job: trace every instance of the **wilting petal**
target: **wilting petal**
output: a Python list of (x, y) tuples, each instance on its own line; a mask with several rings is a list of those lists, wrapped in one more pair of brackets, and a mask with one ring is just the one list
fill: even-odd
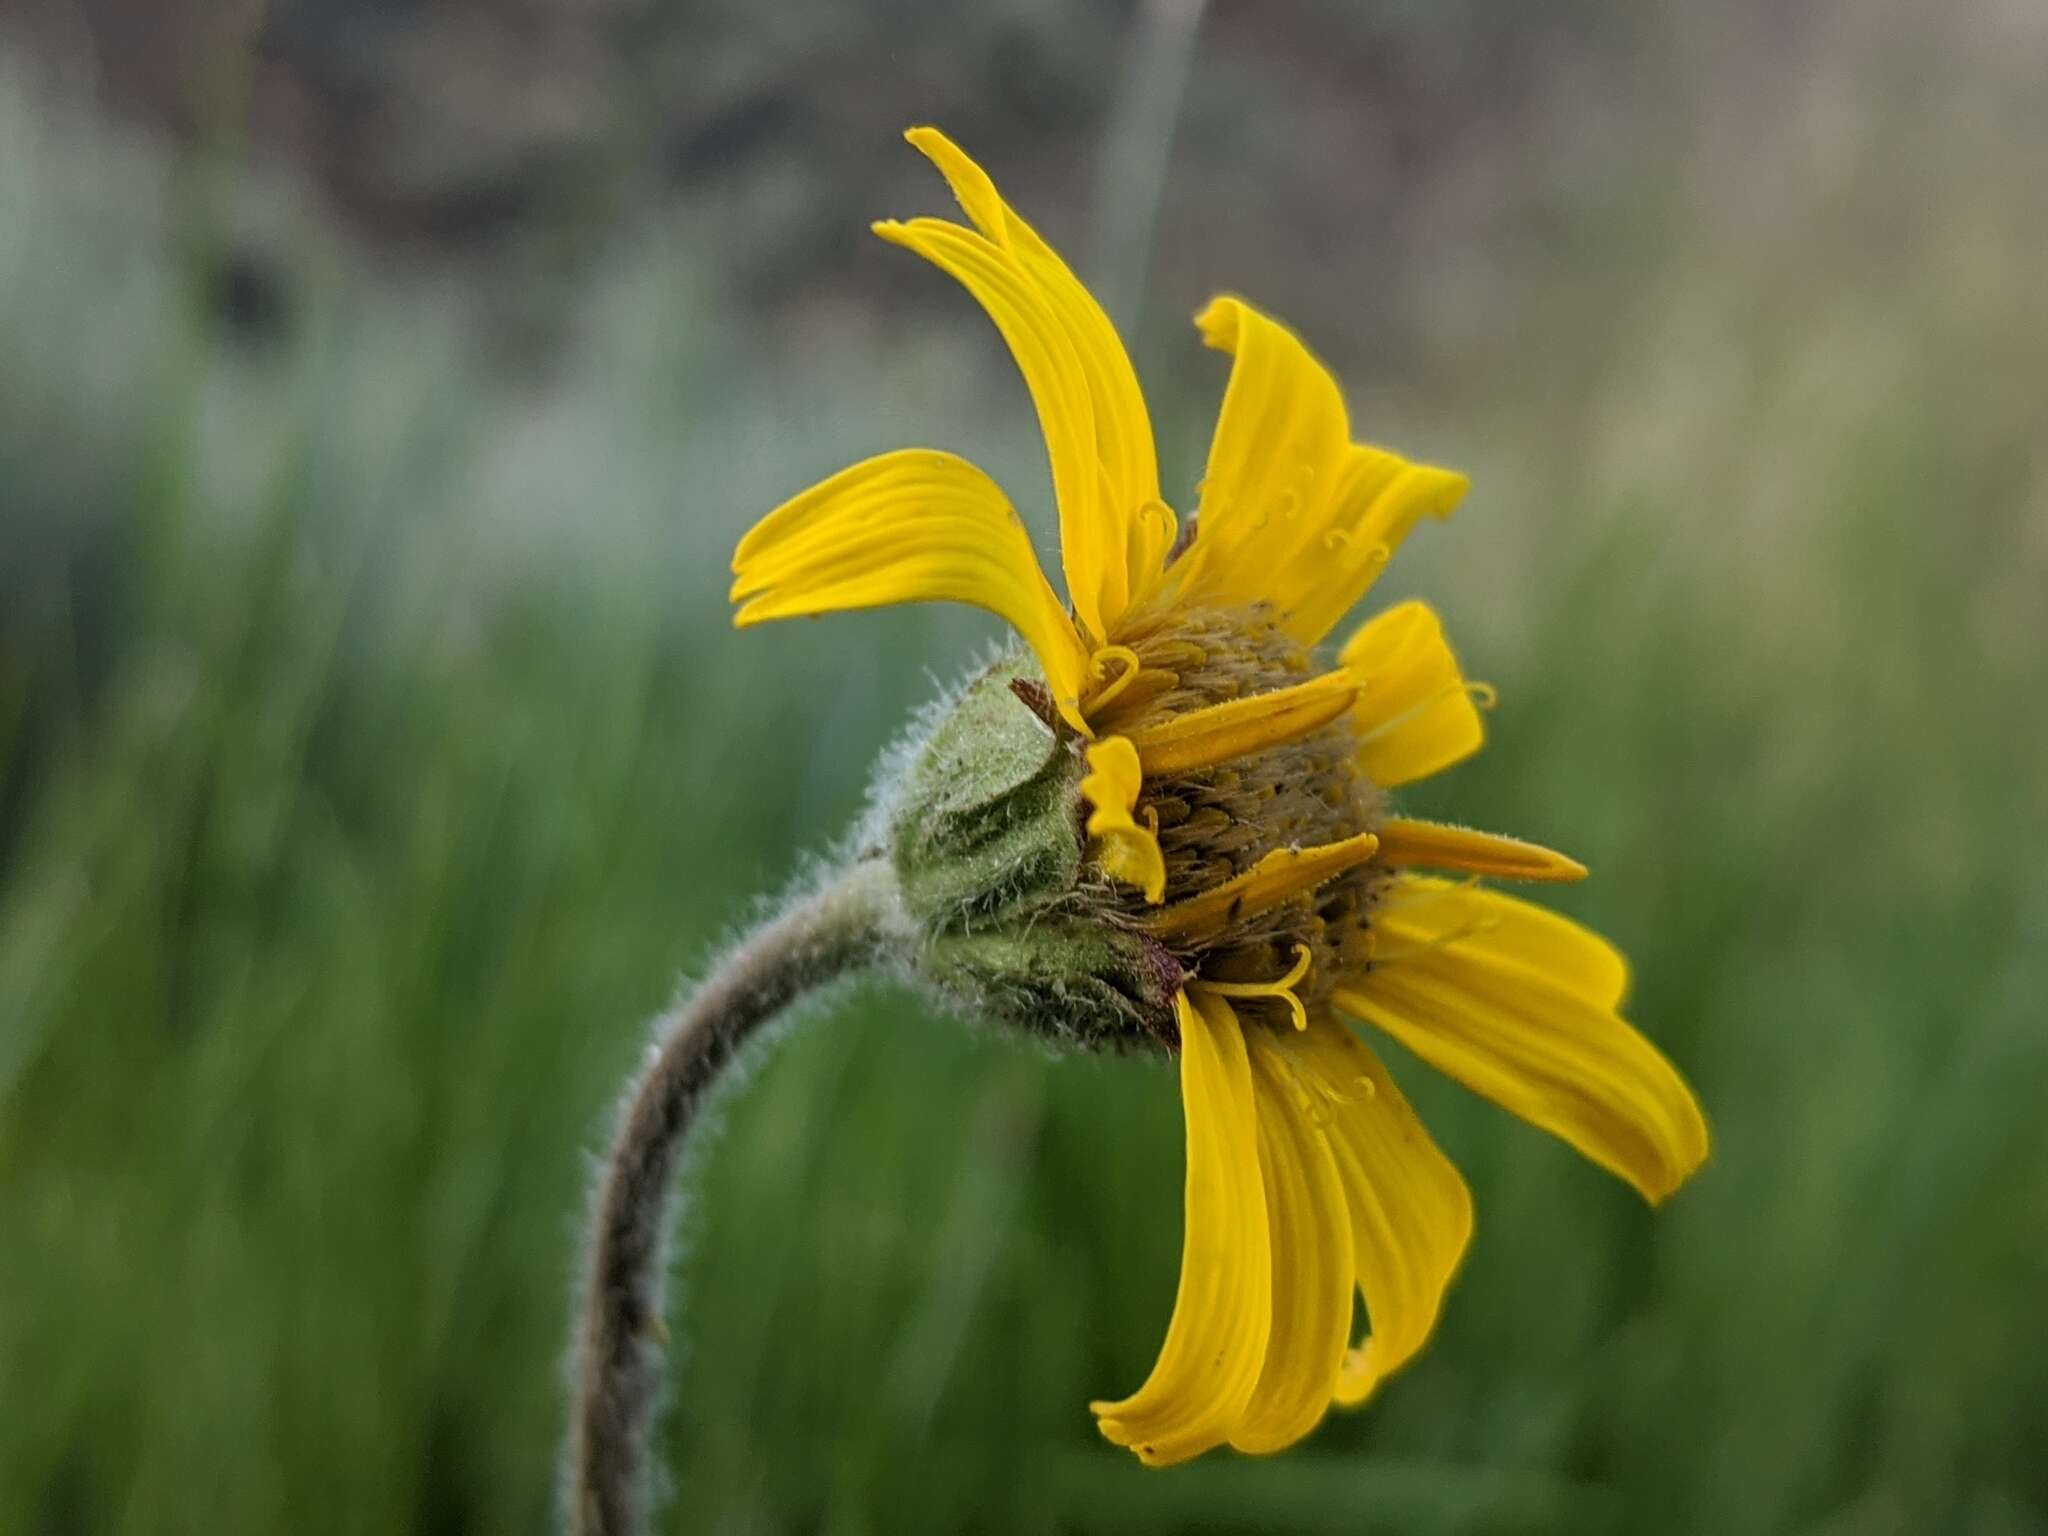
[(1272, 1265), (1250, 1068), (1242, 1031), (1227, 1002), (1214, 997), (1193, 1002), (1183, 993), (1176, 1000), (1181, 1032), (1180, 1077), (1186, 1128), (1187, 1163), (1182, 1267), (1174, 1312), (1160, 1355), (1144, 1386), (1123, 1401), (1090, 1404), (1104, 1435), (1154, 1466), (1182, 1461), (1224, 1442), (1239, 1423), (1261, 1373), (1272, 1323)]
[(1361, 685), (1353, 717), (1360, 740), (1357, 763), (1381, 787), (1394, 787), (1439, 772), (1477, 751), (1485, 737), (1479, 714), (1435, 613), (1424, 602), (1407, 601), (1386, 610), (1362, 625), (1345, 644), (1340, 659)]
[(1172, 515), (1159, 500), (1156, 457), (1149, 421), (1134, 371), (1108, 317), (1052, 249), (1004, 203), (987, 174), (937, 129), (917, 128), (906, 137), (940, 169), (975, 229), (932, 218), (877, 223), (876, 233), (925, 257), (962, 283), (986, 310), (1010, 346), (1036, 407), (1050, 458), (1070, 597), (1093, 641), (1102, 643), (1124, 609), (1154, 581), (1175, 533)]
[(1171, 716), (1129, 732), (1147, 776), (1188, 773), (1296, 740), (1337, 719), (1351, 704), (1359, 691), (1354, 677), (1341, 670), (1300, 684)]
[(734, 555), (731, 599), (741, 605), (734, 622), (742, 627), (774, 619), (923, 601), (950, 600), (980, 606), (1005, 618), (1031, 644), (1062, 707), (1071, 714), (1082, 688), (1087, 660), (1071, 620), (1045, 580), (1024, 527), (999, 488), (983, 472), (959, 457), (933, 450), (911, 449), (887, 453), (849, 467), (772, 511), (744, 537)]
[(1239, 299), (1222, 296), (1196, 318), (1206, 343), (1235, 358), (1202, 483), (1195, 544), (1175, 569), (1183, 591), (1223, 603), (1269, 603), (1280, 611), (1284, 628), (1302, 643), (1315, 643), (1361, 597), (1416, 520), (1425, 515), (1446, 516), (1467, 489), (1464, 477), (1350, 441), (1348, 416), (1335, 379), (1289, 329)]
[(1166, 876), (1163, 855), (1155, 833), (1137, 823), (1132, 815), (1142, 783), (1139, 755), (1129, 740), (1122, 737), (1109, 737), (1090, 745), (1085, 755), (1089, 770), (1079, 785), (1080, 794), (1093, 808), (1084, 828), (1092, 841), (1092, 853), (1103, 869), (1120, 880), (1141, 887), (1148, 903), (1162, 900)]
[(1554, 850), (1518, 839), (1447, 824), (1401, 818), (1385, 818), (1376, 828), (1381, 844), (1376, 860), (1384, 867), (1449, 869), (1516, 880), (1559, 883), (1580, 881), (1589, 873), (1583, 865)]
[(1544, 934), (1545, 948), (1518, 953), (1513, 945), (1542, 931), (1526, 919), (1488, 932), (1441, 928), (1427, 905), (1403, 907), (1397, 893), (1374, 918), (1375, 958), (1367, 974), (1335, 995), (1339, 1006), (1390, 1034), (1420, 1058), (1562, 1140), (1633, 1185), (1653, 1204), (1669, 1195), (1706, 1159), (1708, 1127), (1689, 1088), (1669, 1061), (1600, 997), (1617, 989), (1615, 976), (1579, 958), (1595, 952), (1586, 947), (1555, 975), (1539, 963), (1556, 941)]
[(1322, 1101), (1322, 1119), (1348, 1205), (1357, 1286), (1364, 1298), (1370, 1330), (1365, 1340), (1347, 1353), (1334, 1396), (1340, 1405), (1356, 1405), (1422, 1348), (1435, 1324), (1447, 1286), (1460, 1264), (1473, 1227), (1471, 1196), (1457, 1170), (1437, 1147), (1377, 1058), (1340, 1022), (1324, 1017), (1296, 1042), (1295, 1058), (1301, 1079)]
[(1272, 1244), (1272, 1328), (1259, 1381), (1229, 1442), (1239, 1450), (1256, 1453), (1276, 1451), (1294, 1443), (1321, 1421), (1333, 1398), (1350, 1331), (1354, 1277), (1353, 1241), (1345, 1194), (1321, 1121), (1320, 1106), (1311, 1101), (1293, 1069), (1287, 1045), (1266, 1028), (1247, 1031), (1257, 1112), (1259, 1156)]

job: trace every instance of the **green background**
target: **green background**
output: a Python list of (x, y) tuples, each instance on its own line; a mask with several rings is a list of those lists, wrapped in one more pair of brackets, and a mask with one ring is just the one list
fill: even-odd
[[(1715, 1159), (1663, 1212), (1387, 1047), (1389, 1062), (1475, 1190), (1478, 1235), (1432, 1348), (1373, 1404), (1284, 1455), (1149, 1472), (1097, 1440), (1084, 1404), (1141, 1380), (1166, 1321), (1179, 1242), (1179, 1105), (1156, 1064), (1050, 1058), (877, 984), (816, 1007), (724, 1104), (688, 1178), (667, 1457), (675, 1531), (2048, 1531), (2048, 876), (2048, 434), (2046, 31), (2025, 5), (1557, 9), (1218, 5), (1184, 51), (1185, 7), (998, 6), (971, 22), (913, 8), (666, 11), (661, 45), (515, 227), (449, 246), (401, 237), (246, 128), (247, 76), (218, 71), (199, 124), (85, 108), (19, 48), (0, 60), (0, 1531), (544, 1531), (578, 1217), (614, 1093), (671, 990), (858, 816), (869, 766), (920, 704), (996, 633), (982, 615), (918, 608), (733, 633), (723, 596), (733, 540), (776, 501), (856, 456), (914, 442), (966, 451), (1007, 484), (1051, 553), (1046, 475), (1028, 408), (991, 331), (945, 278), (859, 234), (864, 219), (946, 207), (896, 130), (938, 115), (1108, 294), (1151, 390), (1170, 494), (1187, 504), (1224, 374), (1185, 319), (1211, 290), (1237, 289), (1293, 321), (1340, 371), (1361, 434), (1470, 471), (1476, 491), (1453, 521), (1421, 531), (1371, 601), (1424, 593), (1499, 702), (1486, 754), (1401, 803), (1554, 843), (1595, 871), (1556, 902), (1615, 937), (1637, 966), (1634, 1016), (1692, 1077), (1715, 1126)], [(652, 169), (666, 125), (711, 99), (779, 104), (766, 138), (698, 136), (691, 175)], [(320, 5), (296, 5), (288, 44), (318, 54)]]

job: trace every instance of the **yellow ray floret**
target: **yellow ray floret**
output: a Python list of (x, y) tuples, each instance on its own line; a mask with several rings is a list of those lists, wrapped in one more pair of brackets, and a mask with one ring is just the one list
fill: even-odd
[(1417, 867), (1452, 870), (1534, 882), (1577, 882), (1589, 873), (1583, 865), (1565, 855), (1531, 842), (1445, 824), (1400, 818), (1384, 819), (1376, 829), (1381, 840), (1378, 863), (1390, 867)]
[(1266, 750), (1310, 734), (1342, 715), (1358, 695), (1358, 683), (1350, 673), (1340, 670), (1298, 685), (1183, 713), (1129, 732), (1146, 776), (1187, 773)]
[(1126, 738), (1110, 736), (1086, 748), (1088, 771), (1079, 785), (1080, 794), (1093, 808), (1085, 826), (1094, 858), (1109, 875), (1141, 888), (1147, 901), (1156, 903), (1162, 900), (1166, 875), (1162, 851), (1154, 831), (1137, 823), (1132, 814), (1142, 782), (1138, 752)]
[(1462, 1177), (1431, 1138), (1378, 1059), (1339, 1021), (1323, 1016), (1302, 1036), (1289, 1038), (1288, 1060), (1318, 1105), (1318, 1120), (1328, 1134), (1350, 1219), (1353, 1275), (1367, 1312), (1369, 1333), (1346, 1353), (1334, 1394), (1339, 1406), (1360, 1404), (1383, 1380), (1419, 1352), (1428, 1339), (1473, 1230), (1473, 1203)]
[(1271, 1298), (1273, 1315), (1263, 1368), (1240, 1422), (1230, 1431), (1230, 1444), (1244, 1452), (1269, 1453), (1291, 1445), (1318, 1424), (1332, 1402), (1350, 1333), (1354, 1279), (1354, 1247), (1344, 1190), (1318, 1105), (1312, 1101), (1294, 1075), (1279, 1037), (1269, 1030), (1248, 1031), (1258, 1130), (1259, 1159), (1269, 1224), (1273, 1271)]
[(1361, 684), (1353, 719), (1360, 741), (1357, 760), (1362, 770), (1380, 787), (1395, 787), (1441, 771), (1476, 752), (1484, 739), (1480, 715), (1435, 613), (1424, 602), (1408, 601), (1388, 609), (1362, 625), (1345, 644), (1339, 659)]
[(878, 222), (876, 234), (923, 256), (959, 281), (985, 309), (1010, 347), (1036, 407), (1051, 464), (1069, 594), (1085, 630), (1100, 643), (1127, 607), (1152, 585), (1175, 536), (1174, 519), (1159, 498), (1156, 456), (1146, 407), (1133, 369), (1108, 317), (1055, 252), (1003, 201), (988, 175), (939, 130), (923, 126), (905, 137), (941, 171), (974, 228), (932, 218)]
[(1388, 451), (1364, 445), (1352, 445), (1341, 461), (1331, 499), (1339, 509), (1320, 547), (1302, 548), (1275, 580), (1278, 591), (1300, 593), (1292, 603), (1288, 628), (1307, 644), (1322, 640), (1364, 595), (1420, 520), (1448, 518), (1470, 489), (1465, 475), (1408, 461)]
[(1598, 934), (1552, 910), (1469, 881), (1404, 873), (1395, 879), (1375, 909), (1373, 922), (1379, 956), (1389, 965), (1427, 948), (1456, 944), (1460, 955), (1478, 967), (1502, 964), (1532, 968), (1598, 1008), (1618, 1008), (1626, 1000), (1631, 980), (1628, 965), (1620, 951)]
[(1264, 855), (1252, 869), (1196, 896), (1167, 908), (1147, 920), (1147, 927), (1155, 936), (1191, 944), (1304, 894), (1337, 875), (1372, 858), (1378, 840), (1368, 832), (1337, 842), (1305, 848), (1279, 848)]
[(781, 505), (744, 537), (734, 555), (731, 599), (742, 604), (734, 620), (740, 627), (780, 618), (932, 600), (954, 600), (978, 606), (1002, 616), (1030, 643), (1063, 710), (1078, 719), (1078, 701), (1086, 679), (1087, 655), (1070, 619), (1041, 573), (1026, 529), (990, 477), (963, 459), (935, 450), (910, 449), (887, 453), (851, 466)]
[(1158, 1359), (1142, 1388), (1122, 1401), (1091, 1403), (1103, 1435), (1155, 1466), (1182, 1461), (1224, 1442), (1239, 1424), (1262, 1374), (1273, 1320), (1273, 1267), (1250, 1065), (1242, 1029), (1223, 999), (1193, 1000), (1183, 993), (1176, 1000), (1181, 1034), (1180, 1079), (1186, 1138), (1183, 1257), (1174, 1311)]
[(1541, 963), (1558, 948), (1554, 934), (1526, 920), (1470, 929), (1455, 904), (1403, 903), (1398, 886), (1378, 916), (1379, 946), (1368, 974), (1335, 993), (1339, 1007), (1385, 1031), (1426, 1062), (1560, 1138), (1631, 1184), (1654, 1204), (1670, 1194), (1704, 1161), (1710, 1145), (1706, 1123), (1688, 1086), (1661, 1052), (1620, 1017), (1606, 995), (1617, 991), (1616, 979), (1589, 947), (1590, 965), (1578, 972), (1556, 973)]
[(1203, 480), (1197, 516), (1198, 540), (1173, 571), (1176, 592), (1223, 603), (1266, 603), (1278, 611), (1287, 632), (1302, 643), (1313, 644), (1363, 595), (1408, 532), (1423, 516), (1448, 516), (1469, 487), (1465, 477), (1351, 441), (1348, 415), (1335, 379), (1290, 330), (1236, 297), (1214, 300), (1196, 321), (1207, 344), (1234, 357)]

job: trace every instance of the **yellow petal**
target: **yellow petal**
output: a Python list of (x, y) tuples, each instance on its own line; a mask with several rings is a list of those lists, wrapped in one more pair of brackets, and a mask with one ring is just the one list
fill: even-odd
[(1369, 589), (1416, 524), (1425, 517), (1446, 519), (1464, 499), (1470, 483), (1462, 473), (1410, 462), (1384, 450), (1355, 444), (1347, 453), (1332, 499), (1337, 509), (1325, 518), (1329, 532), (1320, 543), (1303, 548), (1275, 578), (1276, 590), (1291, 595), (1287, 629), (1309, 645), (1321, 641)]
[(1004, 203), (987, 174), (937, 129), (916, 128), (906, 138), (942, 172), (975, 229), (936, 219), (879, 222), (876, 233), (925, 257), (962, 283), (988, 313), (1009, 345), (1035, 403), (1050, 458), (1070, 597), (1090, 636), (1100, 644), (1131, 602), (1150, 588), (1174, 539), (1173, 518), (1159, 499), (1155, 448), (1145, 406), (1133, 368), (1107, 316), (1056, 253)]
[(1334, 1395), (1339, 1405), (1357, 1405), (1424, 1346), (1435, 1324), (1445, 1293), (1467, 1247), (1473, 1229), (1472, 1200), (1462, 1177), (1433, 1141), (1379, 1060), (1341, 1022), (1323, 1017), (1298, 1042), (1294, 1056), (1301, 1078), (1324, 1102), (1323, 1120), (1349, 1210), (1356, 1284), (1364, 1299), (1370, 1331), (1360, 1345), (1347, 1352)]
[(998, 487), (982, 471), (950, 453), (912, 449), (883, 454), (845, 469), (771, 512), (740, 542), (733, 561), (735, 624), (742, 627), (773, 619), (932, 600), (962, 601), (991, 611), (1008, 620), (1034, 649), (1063, 710), (1077, 716), (1087, 659), (1072, 622), (1045, 580), (1023, 525)]
[(1305, 644), (1315, 643), (1362, 596), (1414, 523), (1424, 515), (1447, 516), (1467, 489), (1464, 477), (1351, 441), (1348, 415), (1335, 379), (1289, 329), (1235, 297), (1220, 297), (1196, 318), (1206, 343), (1234, 358), (1203, 481), (1194, 546), (1175, 568), (1183, 592), (1223, 603), (1269, 602), (1281, 613), (1285, 630)]
[(1183, 994), (1176, 999), (1181, 1031), (1180, 1078), (1186, 1129), (1185, 1221), (1182, 1266), (1174, 1311), (1160, 1355), (1144, 1386), (1123, 1401), (1091, 1403), (1103, 1435), (1155, 1466), (1185, 1460), (1224, 1442), (1239, 1422), (1262, 1372), (1272, 1320), (1272, 1268), (1250, 1067), (1242, 1032), (1226, 1001), (1211, 998), (1196, 1003)]
[(1288, 972), (1279, 977), (1261, 981), (1221, 981), (1204, 978), (1192, 978), (1185, 984), (1195, 994), (1210, 993), (1231, 999), (1269, 999), (1281, 1002), (1289, 1009), (1295, 1028), (1299, 1030), (1308, 1028), (1308, 1015), (1296, 989), (1312, 968), (1313, 954), (1308, 944), (1297, 943), (1294, 947), (1295, 959)]
[(1692, 1092), (1669, 1061), (1609, 1006), (1598, 1003), (1573, 984), (1512, 956), (1489, 936), (1470, 938), (1451, 933), (1408, 949), (1402, 943), (1422, 936), (1375, 918), (1379, 942), (1368, 974), (1335, 995), (1339, 1006), (1390, 1034), (1421, 1059), (1564, 1141), (1637, 1188), (1653, 1204), (1668, 1196), (1706, 1159), (1709, 1141), (1706, 1124)]
[(1625, 956), (1599, 934), (1547, 908), (1470, 882), (1406, 874), (1394, 879), (1372, 915), (1377, 952), (1392, 963), (1419, 950), (1455, 946), (1460, 957), (1480, 967), (1501, 964), (1538, 972), (1599, 1008), (1617, 1009), (1627, 997), (1631, 977)]
[(1368, 833), (1334, 843), (1303, 848), (1276, 849), (1263, 856), (1251, 870), (1150, 917), (1145, 925), (1155, 936), (1190, 941), (1213, 935), (1234, 924), (1301, 896), (1331, 878), (1370, 859), (1378, 845), (1375, 837)]
[(1293, 686), (1186, 712), (1129, 732), (1147, 776), (1192, 772), (1306, 736), (1342, 715), (1358, 694), (1357, 682), (1348, 672), (1339, 671)]
[(1163, 855), (1155, 834), (1135, 821), (1132, 815), (1142, 783), (1139, 755), (1130, 741), (1122, 737), (1107, 737), (1086, 749), (1087, 772), (1078, 789), (1093, 808), (1084, 828), (1092, 841), (1091, 852), (1100, 866), (1114, 877), (1142, 888), (1147, 902), (1158, 903), (1163, 897), (1165, 874)]
[(1348, 415), (1334, 379), (1289, 330), (1234, 297), (1217, 297), (1195, 320), (1207, 345), (1234, 358), (1201, 486), (1196, 541), (1186, 559), (1205, 590), (1227, 600), (1249, 603), (1263, 599), (1284, 605), (1286, 595), (1272, 591), (1271, 577), (1295, 550), (1326, 531), (1314, 520), (1349, 441)]
[(1266, 1453), (1291, 1445), (1315, 1427), (1330, 1406), (1349, 1337), (1354, 1283), (1353, 1243), (1345, 1192), (1320, 1120), (1321, 1106), (1308, 1099), (1284, 1048), (1270, 1030), (1247, 1031), (1257, 1110), (1259, 1159), (1272, 1242), (1272, 1325), (1261, 1375), (1229, 1443), (1243, 1452)]
[(1436, 773), (1477, 752), (1485, 737), (1479, 714), (1435, 613), (1424, 603), (1409, 600), (1384, 611), (1362, 625), (1345, 644), (1340, 659), (1361, 685), (1352, 717), (1360, 739), (1357, 761), (1362, 770), (1380, 787), (1394, 787)]
[(1457, 870), (1511, 879), (1542, 882), (1575, 882), (1586, 877), (1586, 867), (1562, 854), (1530, 842), (1452, 825), (1400, 818), (1387, 818), (1376, 828), (1381, 844), (1377, 862), (1389, 867), (1420, 867)]

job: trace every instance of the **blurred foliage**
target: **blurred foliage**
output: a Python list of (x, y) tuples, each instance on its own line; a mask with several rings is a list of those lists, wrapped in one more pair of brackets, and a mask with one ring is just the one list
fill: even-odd
[[(1597, 871), (1561, 903), (1614, 934), (1637, 962), (1636, 1016), (1693, 1075), (1717, 1125), (1716, 1161), (1657, 1216), (1571, 1155), (1387, 1053), (1478, 1196), (1479, 1235), (1434, 1347), (1372, 1407), (1287, 1455), (1148, 1474), (1096, 1440), (1083, 1405), (1142, 1376), (1167, 1313), (1178, 1241), (1179, 1117), (1170, 1077), (1146, 1063), (1056, 1062), (871, 987), (815, 1009), (736, 1094), (692, 1178), (669, 1452), (685, 1530), (2022, 1532), (2048, 1529), (2048, 1349), (2038, 1319), (2048, 1287), (2048, 881), (2043, 881), (2048, 468), (2038, 424), (2048, 333), (2035, 290), (2048, 210), (2018, 195), (2048, 104), (2027, 83), (2044, 37), (2024, 13), (1843, 9), (1793, 39), (1720, 18), (1671, 21), (1640, 75), (1685, 89), (1639, 120), (1631, 88), (1542, 115), (1425, 186), (1396, 240), (1321, 198), (1341, 156), (1238, 190), (1236, 253), (1304, 224), (1317, 240), (1276, 258), (1293, 315), (1338, 363), (1369, 432), (1475, 471), (1473, 502), (1405, 552), (1388, 594), (1427, 591), (1502, 697), (1489, 753), (1406, 803), (1556, 842)], [(992, 632), (976, 615), (911, 610), (732, 634), (722, 572), (736, 533), (791, 489), (865, 451), (922, 439), (970, 450), (1030, 504), (1045, 504), (1030, 421), (979, 320), (933, 275), (933, 321), (891, 329), (859, 274), (838, 307), (758, 316), (732, 303), (763, 223), (686, 198), (606, 236), (547, 370), (515, 369), (459, 272), (394, 277), (240, 176), (218, 146), (168, 160), (14, 85), (0, 101), (0, 1007), (0, 1531), (547, 1530), (574, 1228), (611, 1095), (676, 977), (856, 814), (866, 767), (932, 685)], [(1169, 189), (1141, 344), (1174, 485), (1192, 481), (1220, 375), (1178, 321), (1183, 284), (1265, 286), (1269, 270), (1176, 237)], [(851, 215), (938, 204), (892, 140), (873, 146), (813, 127), (794, 140)], [(1377, 15), (1470, 92), (1442, 19), (1394, 6)], [(1172, 186), (1209, 190), (1221, 116), (1193, 105)], [(1056, 180), (1058, 153), (987, 109), (983, 152)], [(1222, 12), (1195, 78), (1258, 64)], [(1312, 268), (1349, 231), (1387, 283)], [(1002, 76), (1002, 57), (932, 44), (962, 80)], [(1046, 65), (1089, 101), (1097, 56)], [(1068, 198), (1045, 222), (1081, 239), (1086, 199)]]

